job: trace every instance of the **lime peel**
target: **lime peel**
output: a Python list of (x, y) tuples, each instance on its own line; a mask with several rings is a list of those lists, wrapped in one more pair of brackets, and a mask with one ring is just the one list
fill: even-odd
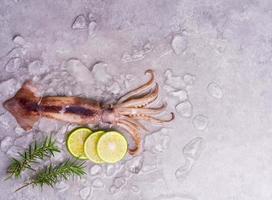
[(124, 136), (118, 132), (114, 131), (111, 131), (106, 133), (101, 136), (97, 143), (97, 152), (99, 157), (103, 160), (108, 163), (115, 163), (123, 159), (127, 152), (128, 148), (128, 143)]
[(86, 139), (86, 140), (84, 144), (84, 151), (87, 158), (93, 162), (96, 163), (100, 164), (105, 162), (98, 156), (97, 149), (97, 143), (102, 135), (106, 132), (102, 131), (98, 131), (93, 133)]
[(88, 128), (84, 127), (79, 127), (81, 128), (77, 128), (71, 131), (67, 139), (67, 148), (71, 154), (75, 157), (79, 159), (87, 159), (87, 158), (84, 152), (84, 143), (87, 138), (92, 132), (92, 130)]

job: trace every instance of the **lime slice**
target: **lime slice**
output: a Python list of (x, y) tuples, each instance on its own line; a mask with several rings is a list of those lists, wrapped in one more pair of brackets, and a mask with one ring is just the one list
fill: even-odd
[(86, 140), (84, 144), (84, 151), (87, 158), (95, 163), (104, 163), (104, 161), (98, 156), (97, 151), (97, 143), (100, 138), (105, 132), (103, 131), (98, 131), (93, 133), (86, 139)]
[(108, 163), (114, 163), (119, 161), (124, 157), (126, 153), (128, 148), (128, 144), (127, 141), (123, 135), (119, 133), (114, 131), (110, 131), (101, 136), (97, 144), (97, 152), (99, 157), (103, 160)]
[(87, 159), (87, 158), (84, 152), (84, 143), (87, 138), (92, 132), (93, 131), (88, 128), (78, 128), (74, 130), (69, 134), (67, 141), (67, 147), (69, 151), (71, 154), (79, 159)]

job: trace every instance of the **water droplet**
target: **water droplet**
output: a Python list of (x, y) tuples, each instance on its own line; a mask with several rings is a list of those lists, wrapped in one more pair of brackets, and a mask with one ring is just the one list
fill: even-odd
[(203, 115), (196, 115), (193, 119), (193, 125), (196, 129), (201, 130), (207, 129), (206, 128), (208, 125), (208, 117), (207, 117)]
[(178, 97), (179, 101), (183, 102), (184, 101), (188, 99), (188, 94), (186, 90), (178, 90), (174, 91), (170, 94), (176, 97)]
[(183, 52), (187, 49), (187, 46), (188, 42), (186, 37), (185, 36), (177, 35), (175, 36), (174, 37), (172, 41), (172, 47), (176, 55), (177, 54), (181, 54)]
[(18, 57), (13, 57), (6, 63), (5, 68), (5, 70), (8, 72), (17, 72), (22, 65), (23, 65), (23, 61), (22, 58)]
[(204, 142), (203, 143), (203, 138), (199, 137), (197, 137), (195, 138), (186, 144), (183, 149), (183, 153), (185, 157), (187, 157), (191, 158), (195, 160), (198, 159), (203, 148)]
[(80, 198), (84, 200), (88, 198), (91, 192), (91, 188), (89, 187), (84, 187), (84, 188), (80, 190), (79, 195), (80, 193)]
[(179, 115), (182, 117), (188, 118), (192, 116), (193, 111), (193, 107), (190, 101), (186, 101), (182, 102), (177, 105), (176, 104), (176, 109)]
[(128, 171), (135, 174), (138, 174), (142, 168), (143, 164), (143, 157), (141, 156), (136, 156), (126, 162), (125, 166)]
[(84, 15), (82, 14), (80, 15), (78, 15), (74, 21), (72, 25), (72, 29), (78, 30), (82, 29), (86, 29), (87, 27), (87, 21)]
[(184, 165), (183, 165), (177, 169), (175, 173), (175, 177), (180, 181), (184, 181), (187, 177), (191, 171), (194, 163), (193, 160), (190, 159), (186, 159)]
[(91, 176), (95, 176), (101, 174), (102, 172), (102, 167), (99, 165), (94, 165), (90, 168), (89, 172)]
[(102, 180), (100, 179), (102, 178), (97, 178), (93, 181), (92, 186), (92, 187), (97, 188), (103, 188), (104, 186), (104, 184)]
[(6, 152), (13, 144), (14, 140), (12, 137), (8, 136), (4, 137), (1, 141), (0, 146), (2, 152)]
[(212, 82), (208, 84), (207, 88), (208, 92), (211, 96), (215, 98), (220, 99), (223, 97), (223, 92), (221, 88), (217, 83), (213, 82)]
[(88, 26), (88, 31), (89, 37), (94, 37), (96, 28), (97, 27), (97, 23), (95, 21), (91, 21)]

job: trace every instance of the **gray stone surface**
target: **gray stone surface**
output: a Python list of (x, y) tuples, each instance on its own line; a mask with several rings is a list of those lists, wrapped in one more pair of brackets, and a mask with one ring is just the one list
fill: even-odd
[[(129, 167), (133, 161), (129, 158), (113, 166), (103, 166), (95, 176), (90, 174), (94, 168), (92, 163), (87, 163), (88, 174), (81, 179), (71, 179), (60, 183), (53, 189), (47, 186), (42, 189), (29, 187), (16, 193), (13, 191), (22, 185), (22, 180), (11, 179), (0, 182), (1, 199), (9, 200), (34, 199), (53, 199), (153, 200), (272, 200), (272, 194), (272, 161), (271, 157), (272, 151), (272, 69), (272, 0), (223, 0), (219, 1), (205, 0), (200, 1), (184, 0), (121, 0), (110, 1), (92, 0), (73, 1), (69, 0), (56, 1), (52, 0), (1, 0), (0, 7), (0, 142), (0, 179), (4, 180), (10, 157), (19, 149), (14, 143), (22, 144), (25, 133), (18, 127), (15, 119), (2, 108), (2, 102), (13, 95), (25, 80), (31, 79), (38, 84), (41, 94), (60, 95), (73, 95), (92, 98), (105, 102), (114, 102), (118, 96), (132, 89), (147, 80), (144, 71), (151, 68), (156, 72), (161, 91), (160, 99), (168, 102), (168, 110), (176, 113), (176, 120), (163, 128), (163, 132), (151, 128), (152, 134), (145, 145), (145, 151), (141, 156), (141, 166), (137, 168), (137, 173)], [(32, 131), (33, 140), (48, 134), (47, 130), (55, 134), (63, 151), (61, 158), (69, 157), (64, 144), (65, 133), (60, 133), (67, 124), (45, 120)], [(193, 110), (184, 117), (181, 105), (189, 101)], [(40, 65), (32, 65), (36, 61), (43, 61)], [(68, 131), (75, 126), (70, 126), (64, 129)], [(167, 137), (167, 145), (162, 139)], [(75, 23), (77, 16), (82, 16)], [(30, 141), (28, 136), (25, 143)]]

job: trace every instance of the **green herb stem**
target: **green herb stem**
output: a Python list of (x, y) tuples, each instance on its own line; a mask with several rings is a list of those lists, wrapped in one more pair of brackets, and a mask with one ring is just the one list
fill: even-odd
[(81, 176), (87, 173), (84, 171), (85, 165), (84, 167), (84, 162), (72, 161), (71, 162), (69, 159), (55, 166), (51, 164), (43, 169), (43, 170), (37, 173), (31, 180), (21, 187), (16, 190), (16, 192), (30, 185), (38, 186), (42, 187), (46, 185), (53, 187), (56, 183), (62, 180), (67, 180), (69, 177), (74, 176)]
[(12, 158), (12, 162), (9, 167), (8, 166), (7, 172), (9, 175), (8, 179), (9, 178), (14, 176), (16, 178), (20, 177), (21, 173), (26, 169), (29, 169), (34, 170), (31, 166), (32, 163), (36, 163), (38, 158), (39, 159), (43, 159), (46, 157), (54, 156), (55, 151), (56, 152), (60, 152), (59, 148), (56, 146), (55, 141), (53, 141), (51, 137), (46, 137), (44, 141), (41, 144), (37, 144), (36, 140), (33, 144), (29, 146), (29, 147), (23, 154), (19, 153), (20, 157), (19, 159)]

